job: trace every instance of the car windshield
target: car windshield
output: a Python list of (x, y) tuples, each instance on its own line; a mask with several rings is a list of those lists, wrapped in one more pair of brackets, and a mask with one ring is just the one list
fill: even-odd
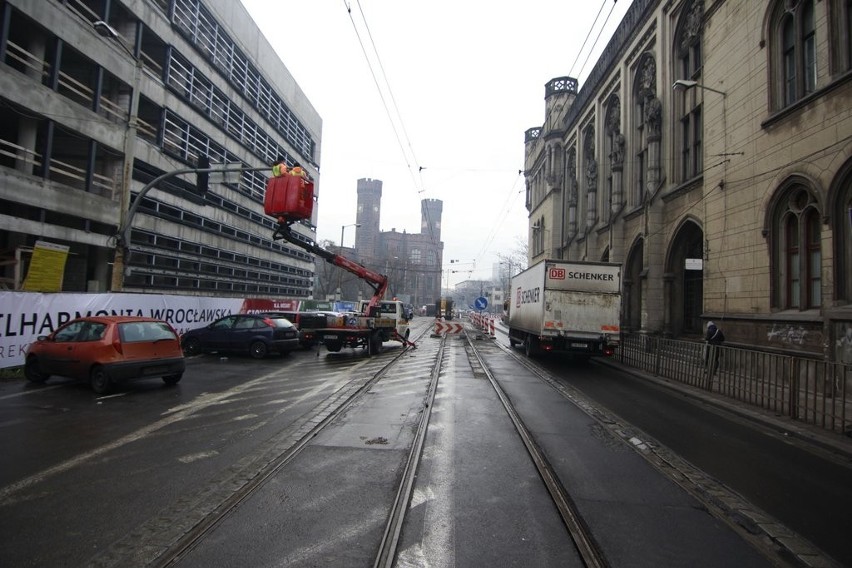
[(153, 341), (168, 339), (177, 339), (171, 328), (165, 322), (126, 322), (119, 324), (119, 331), (122, 342)]

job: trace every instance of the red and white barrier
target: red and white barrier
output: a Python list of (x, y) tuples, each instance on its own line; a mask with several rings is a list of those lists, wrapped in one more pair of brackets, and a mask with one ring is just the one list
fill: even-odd
[(455, 323), (440, 321), (436, 320), (435, 324), (435, 328), (434, 335), (449, 334), (457, 334), (462, 332), (463, 328), (463, 324), (459, 323)]

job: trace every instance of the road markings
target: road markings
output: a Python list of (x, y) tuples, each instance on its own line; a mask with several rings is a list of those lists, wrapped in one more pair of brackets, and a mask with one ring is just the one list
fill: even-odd
[(227, 391), (215, 394), (204, 393), (189, 403), (168, 410), (163, 414), (171, 414), (166, 417), (114, 441), (74, 457), (0, 489), (0, 504), (6, 504), (15, 493), (44, 481), (48, 478), (64, 472), (83, 464), (106, 453), (143, 438), (157, 431), (191, 416), (214, 405), (221, 404), (228, 398), (241, 393), (263, 382), (280, 375), (280, 370), (262, 376), (252, 381), (247, 382)]

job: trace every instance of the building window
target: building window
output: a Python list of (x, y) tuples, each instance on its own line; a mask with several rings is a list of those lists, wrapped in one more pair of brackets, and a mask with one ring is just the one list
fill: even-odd
[(702, 109), (699, 103), (681, 118), (681, 179), (684, 181), (701, 174), (703, 166), (702, 139), (703, 128), (702, 119)]
[(771, 24), (770, 37), (774, 38), (770, 56), (774, 61), (772, 67), (776, 81), (775, 91), (776, 109), (788, 107), (816, 90), (817, 81), (816, 40), (816, 30), (813, 0), (777, 0)]
[(822, 302), (821, 291), (821, 270), (822, 266), (821, 251), (821, 223), (818, 203), (809, 189), (802, 183), (792, 182), (782, 191), (775, 207), (773, 234), (775, 263), (774, 278), (774, 306), (781, 309), (803, 309), (819, 308)]
[[(677, 147), (679, 151), (679, 167), (680, 181), (685, 182), (702, 173), (703, 166), (702, 143), (703, 132), (702, 113), (702, 99), (698, 89), (692, 89), (675, 99), (678, 106), (676, 111), (680, 127), (676, 133)], [(685, 5), (679, 19), (675, 40), (676, 66), (675, 74), (678, 79), (701, 81), (702, 64), (703, 16), (703, 1), (693, 0)]]

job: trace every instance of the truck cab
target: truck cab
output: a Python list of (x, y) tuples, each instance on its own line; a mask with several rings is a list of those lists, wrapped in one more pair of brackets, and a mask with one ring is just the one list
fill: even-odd
[[(375, 317), (382, 320), (393, 320), (391, 321), (386, 321), (375, 327), (395, 328), (396, 332), (399, 336), (407, 339), (409, 335), (409, 323), (408, 314), (404, 304), (400, 301), (380, 301), (377, 307), (378, 311), (374, 313)], [(366, 300), (361, 300), (358, 305), (358, 311), (362, 314), (369, 316), (372, 314), (365, 314), (370, 302)]]

